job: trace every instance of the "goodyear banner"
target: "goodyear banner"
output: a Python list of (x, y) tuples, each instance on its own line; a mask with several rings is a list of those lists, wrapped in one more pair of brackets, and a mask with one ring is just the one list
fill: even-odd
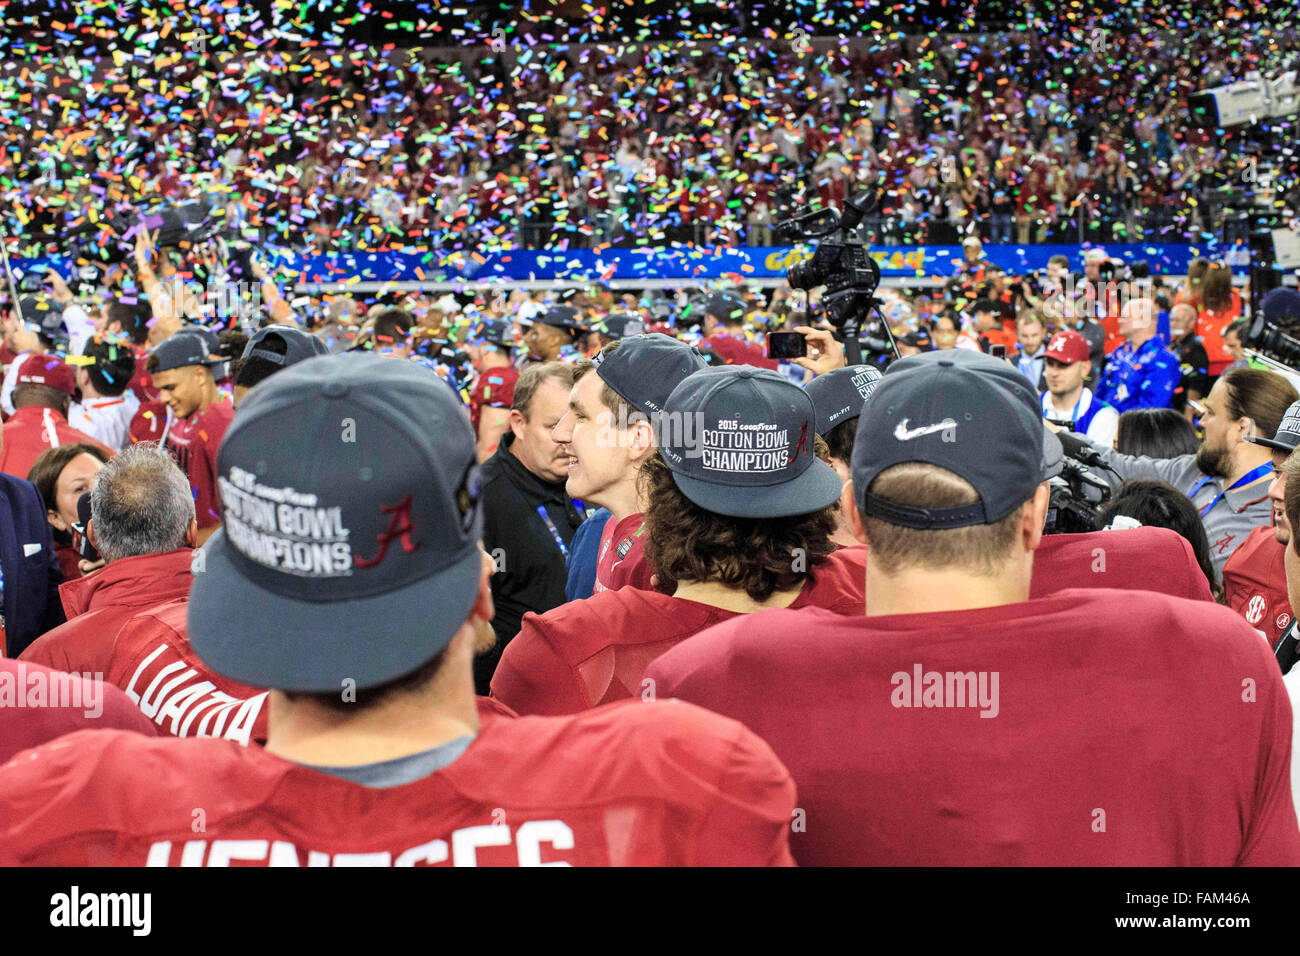
[[(564, 280), (590, 282), (647, 279), (720, 280), (741, 281), (752, 278), (781, 278), (789, 266), (811, 254), (808, 246), (724, 248), (608, 248), (601, 250), (522, 250), (482, 253), (342, 253), (323, 256), (280, 255), (271, 257), (278, 274), (302, 283)], [(1248, 259), (1243, 250), (1226, 250), (1216, 244), (1208, 245), (1130, 243), (1101, 246), (1111, 257), (1130, 263), (1146, 260), (1152, 274), (1185, 274), (1190, 260), (1198, 255), (1232, 262), (1236, 271), (1245, 272)], [(877, 246), (870, 250), (884, 277), (952, 276), (962, 259), (961, 246)], [(1066, 255), (1071, 271), (1082, 272), (1086, 247), (1078, 245), (985, 245), (983, 252), (986, 259), (1016, 275), (1044, 269), (1052, 255)], [(48, 262), (67, 274), (69, 263), (55, 259), (16, 261), (18, 269), (42, 269)]]

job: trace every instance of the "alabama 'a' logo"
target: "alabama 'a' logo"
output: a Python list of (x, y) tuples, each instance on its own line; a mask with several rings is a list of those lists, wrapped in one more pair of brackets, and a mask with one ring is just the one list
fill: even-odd
[(396, 505), (380, 506), (380, 511), (391, 515), (388, 527), (376, 537), (381, 548), (373, 558), (366, 559), (354, 554), (354, 565), (359, 568), (368, 568), (377, 565), (384, 559), (393, 540), (400, 540), (401, 547), (409, 554), (420, 546), (409, 537), (414, 530), (410, 515), (412, 496), (408, 496)]

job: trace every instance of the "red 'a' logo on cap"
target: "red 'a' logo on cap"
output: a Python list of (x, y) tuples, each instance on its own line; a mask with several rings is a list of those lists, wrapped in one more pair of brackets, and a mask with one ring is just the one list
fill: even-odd
[(795, 465), (801, 454), (809, 452), (808, 445), (808, 421), (801, 423), (800, 434), (790, 460), (790, 466)]
[(392, 515), (388, 527), (376, 537), (381, 546), (376, 556), (370, 559), (364, 559), (354, 554), (354, 565), (359, 568), (368, 568), (379, 564), (385, 557), (391, 543), (400, 537), (400, 544), (407, 553), (413, 552), (419, 545), (411, 540), (410, 535), (414, 528), (409, 514), (413, 496), (409, 495), (396, 505), (380, 506), (380, 511)]

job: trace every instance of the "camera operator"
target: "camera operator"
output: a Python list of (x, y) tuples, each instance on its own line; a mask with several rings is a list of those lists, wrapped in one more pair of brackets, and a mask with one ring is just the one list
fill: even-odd
[(1273, 439), (1288, 407), (1300, 397), (1293, 386), (1282, 376), (1266, 370), (1246, 368), (1226, 374), (1214, 385), (1204, 405), (1202, 420), (1205, 435), (1196, 454), (1161, 460), (1124, 455), (1074, 432), (1061, 434), (1066, 453), (1075, 458), (1092, 451), (1100, 460), (1113, 490), (1128, 478), (1153, 478), (1164, 480), (1185, 493), (1197, 507), (1210, 542), (1216, 574), (1221, 575), (1225, 562), (1253, 529), (1269, 523), (1273, 509), (1266, 490), (1273, 470), (1269, 448), (1246, 440), (1247, 436)]

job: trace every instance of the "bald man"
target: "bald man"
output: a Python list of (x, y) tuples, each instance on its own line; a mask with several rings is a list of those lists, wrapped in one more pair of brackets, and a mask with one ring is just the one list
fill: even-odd
[(1168, 408), (1182, 376), (1178, 361), (1163, 345), (1157, 334), (1155, 305), (1150, 298), (1135, 298), (1126, 303), (1120, 311), (1119, 332), (1127, 340), (1110, 356), (1097, 390), (1097, 397), (1121, 413), (1136, 408)]
[(1183, 303), (1174, 306), (1170, 312), (1171, 350), (1179, 364), (1180, 380), (1173, 397), (1172, 406), (1183, 413), (1190, 422), (1196, 413), (1188, 401), (1199, 402), (1209, 393), (1208, 355), (1204, 345), (1196, 333), (1197, 315), (1195, 308), (1189, 304)]

